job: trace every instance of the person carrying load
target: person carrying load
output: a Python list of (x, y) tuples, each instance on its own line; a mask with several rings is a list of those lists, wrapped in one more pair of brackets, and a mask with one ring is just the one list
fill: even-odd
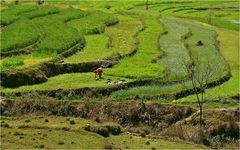
[[(95, 75), (95, 79), (102, 79), (103, 68), (104, 67), (101, 66), (97, 67), (94, 71)], [(98, 75), (99, 78), (97, 78)]]

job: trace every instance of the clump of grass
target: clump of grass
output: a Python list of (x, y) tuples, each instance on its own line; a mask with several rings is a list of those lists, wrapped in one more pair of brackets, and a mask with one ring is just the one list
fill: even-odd
[(30, 119), (26, 119), (25, 122), (28, 123), (32, 121)]
[(63, 127), (62, 130), (67, 131), (69, 131), (71, 129), (67, 127)]
[(7, 123), (1, 123), (1, 127), (10, 128), (10, 125)]
[(15, 131), (13, 135), (17, 136), (21, 135), (25, 135), (23, 133), (19, 132), (16, 131), (16, 133)]
[(69, 122), (71, 125), (76, 124), (74, 120), (70, 120), (70, 122)]
[(47, 119), (45, 119), (45, 122), (49, 122), (49, 120)]
[(46, 146), (42, 144), (38, 146), (38, 148), (42, 148), (41, 149), (45, 147)]
[(19, 125), (18, 127), (19, 129), (28, 128), (31, 126), (27, 125)]

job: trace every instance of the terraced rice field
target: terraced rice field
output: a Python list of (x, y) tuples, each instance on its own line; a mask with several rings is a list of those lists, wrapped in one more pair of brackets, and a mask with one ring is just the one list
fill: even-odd
[[(198, 131), (198, 122), (191, 122), (195, 115), (198, 116), (198, 103), (193, 91), (198, 89), (192, 88), (191, 76), (195, 75), (191, 69), (192, 65), (197, 67), (198, 81), (211, 71), (212, 75), (204, 84), (208, 87), (205, 91), (204, 109), (220, 109), (229, 110), (235, 114), (239, 113), (239, 109), (234, 109), (239, 101), (239, 2), (235, 0), (230, 1), (224, 0), (215, 1), (205, 0), (185, 0), (181, 1), (155, 0), (147, 1), (143, 0), (133, 1), (124, 0), (114, 1), (52, 1), (46, 0), (42, 6), (28, 1), (20, 1), (20, 5), (9, 1), (1, 2), (0, 34), (1, 38), (0, 52), (1, 56), (0, 65), (1, 72), (0, 105), (2, 114), (13, 115), (9, 117), (1, 117), (1, 148), (72, 148), (91, 149), (97, 148), (106, 149), (116, 148), (125, 149), (142, 149), (175, 148), (186, 149), (202, 148), (206, 147), (186, 142), (189, 137), (195, 144), (199, 139), (195, 134), (186, 136), (181, 125), (191, 124), (191, 128)], [(98, 126), (122, 125), (123, 133), (106, 137), (100, 135), (102, 131), (89, 132), (84, 129), (87, 124)], [(231, 145), (231, 141), (240, 140), (218, 135), (208, 135), (206, 139), (210, 144), (210, 148), (224, 148), (223, 143)], [(216, 127), (217, 133), (223, 124), (225, 131), (230, 133), (230, 128), (237, 129), (229, 116), (228, 120)], [(96, 78), (93, 72), (98, 66), (103, 66), (103, 78)], [(177, 139), (162, 138), (162, 134), (185, 139), (185, 143)], [(48, 116), (41, 117), (35, 116), (22, 116), (22, 114), (36, 115), (44, 113), (40, 111), (46, 111)], [(80, 116), (86, 119), (70, 117), (66, 119), (62, 115)], [(97, 106), (99, 110), (96, 118), (92, 113)], [(30, 100), (28, 105), (23, 104), (22, 99)], [(160, 116), (164, 111), (171, 112), (165, 116)], [(186, 116), (174, 115), (176, 111), (179, 115), (183, 111)], [(125, 101), (129, 101), (129, 109), (124, 105)], [(82, 104), (75, 108), (71, 107), (78, 103)], [(170, 107), (158, 108), (166, 104)], [(160, 115), (152, 116), (156, 114), (160, 108)], [(100, 101), (101, 105), (97, 105), (95, 100)], [(127, 111), (125, 114), (117, 109)], [(41, 106), (42, 99), (46, 100)], [(33, 110), (36, 106), (39, 110)], [(14, 116), (18, 114), (23, 117)], [(60, 115), (57, 117), (52, 114)], [(33, 99), (35, 103), (30, 102)], [(138, 99), (141, 103), (136, 102)], [(175, 125), (179, 126), (174, 129)]]
[[(7, 25), (1, 33), (4, 44), (1, 48), (1, 52), (21, 49), (41, 39), (41, 42), (30, 50), (30, 54), (8, 57), (1, 60), (1, 66), (2, 70), (10, 71), (16, 69), (30, 68), (51, 60), (61, 53), (82, 41), (85, 42), (85, 47), (78, 52), (62, 59), (65, 64), (78, 64), (103, 60), (115, 61), (115, 65), (111, 68), (104, 69), (104, 73), (105, 79), (97, 82), (94, 80), (93, 73), (75, 73), (63, 75), (56, 75), (52, 77), (45, 83), (31, 86), (27, 85), (13, 89), (6, 88), (1, 90), (10, 92), (15, 91), (69, 89), (88, 87), (101, 87), (108, 86), (107, 79), (116, 80), (123, 80), (130, 82), (145, 79), (152, 79), (153, 83), (149, 86), (134, 87), (126, 90), (114, 92), (111, 97), (116, 98), (133, 97), (137, 95), (145, 96), (146, 95), (150, 96), (180, 92), (182, 90), (192, 88), (188, 79), (188, 75), (184, 69), (184, 63), (193, 63), (199, 60), (201, 72), (204, 72), (208, 63), (211, 62), (216, 70), (212, 81), (224, 76), (228, 71), (228, 65), (219, 52), (219, 44), (217, 40), (218, 33), (213, 29), (203, 25), (178, 18), (168, 17), (168, 15), (191, 14), (199, 10), (206, 10), (209, 5), (199, 7), (189, 2), (182, 6), (178, 3), (174, 4), (170, 3), (171, 7), (163, 3), (150, 3), (149, 8), (154, 10), (143, 16), (137, 15), (138, 11), (144, 8), (141, 3), (132, 9), (121, 13), (112, 15), (108, 13), (100, 11), (83, 11), (71, 8), (61, 10), (60, 8), (50, 6), (26, 8), (20, 5), (16, 12), (9, 9), (3, 10), (3, 13), (9, 12), (12, 16), (7, 18), (11, 21), (1, 19)], [(28, 30), (33, 30), (29, 35), (24, 30), (18, 31), (16, 24), (21, 24)], [(15, 34), (18, 33), (18, 39), (12, 41), (8, 40), (11, 34)], [(202, 41), (204, 46), (196, 46), (197, 41)], [(164, 17), (157, 16), (156, 10), (160, 12)], [(14, 16), (21, 16), (21, 19), (14, 19)], [(233, 4), (225, 6), (228, 10)], [(58, 84), (64, 81), (68, 81), (68, 83)], [(226, 10), (222, 10), (217, 16), (218, 16)], [(31, 21), (31, 25), (26, 23)], [(234, 16), (235, 12), (230, 15)], [(11, 28), (15, 29), (12, 32)], [(233, 68), (232, 73), (235, 73)], [(28, 26), (23, 25), (24, 23)]]

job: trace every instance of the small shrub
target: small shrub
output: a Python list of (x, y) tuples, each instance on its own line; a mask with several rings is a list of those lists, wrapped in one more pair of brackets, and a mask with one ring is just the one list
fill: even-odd
[(110, 150), (114, 149), (114, 147), (112, 143), (108, 143), (104, 145), (104, 150)]
[(24, 135), (24, 134), (16, 131), (13, 135), (17, 136), (20, 135)]
[(38, 146), (38, 148), (42, 148), (46, 147), (42, 144)]
[(28, 123), (32, 121), (28, 119), (24, 121), (26, 122), (27, 123)]
[(152, 147), (152, 150), (156, 150), (156, 148), (154, 147)]
[(98, 117), (96, 117), (95, 121), (99, 123), (101, 122), (100, 118)]
[(10, 128), (10, 125), (6, 123), (2, 123), (1, 126), (1, 127)]
[(62, 130), (67, 131), (69, 131), (71, 129), (67, 127), (63, 127)]
[(144, 144), (149, 145), (150, 145), (150, 142), (148, 141)]
[(146, 137), (146, 133), (143, 132), (141, 133), (140, 134), (141, 137)]
[(63, 141), (59, 141), (58, 144), (59, 145), (64, 145), (64, 142)]
[(45, 122), (49, 122), (49, 120), (47, 119), (45, 119)]
[(91, 131), (91, 127), (88, 123), (85, 127), (84, 125), (84, 130), (89, 131)]
[(24, 137), (22, 136), (20, 136), (19, 139), (24, 139)]
[(70, 124), (72, 125), (76, 123), (75, 122), (74, 120), (70, 120)]
[(106, 10), (107, 9), (109, 9), (113, 6), (109, 5), (105, 5)]
[(96, 134), (97, 132), (98, 134), (103, 136), (104, 137), (109, 137), (109, 132), (107, 128), (105, 127), (101, 127), (94, 129), (96, 130)]
[(29, 128), (31, 126), (27, 125), (19, 125), (18, 128), (20, 129), (25, 128)]

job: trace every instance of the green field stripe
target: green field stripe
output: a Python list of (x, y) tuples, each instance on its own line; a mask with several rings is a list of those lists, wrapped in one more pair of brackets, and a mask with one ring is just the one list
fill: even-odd
[(115, 24), (118, 22), (118, 19), (114, 16), (111, 14), (106, 13), (99, 11), (92, 11), (94, 12), (90, 12), (90, 14), (85, 17), (78, 19), (72, 20), (67, 23), (68, 25), (73, 27), (77, 29), (80, 33), (85, 34), (98, 34), (103, 32), (105, 27), (110, 25)]
[(180, 24), (173, 19), (167, 19), (165, 18), (160, 20), (163, 23), (164, 27), (167, 32), (168, 33), (161, 36), (160, 37), (160, 46), (164, 53), (160, 61), (160, 62), (166, 69), (167, 79), (170, 80), (180, 80), (186, 78), (187, 74), (184, 68), (183, 64), (188, 62), (191, 61), (190, 57), (186, 48), (184, 45), (184, 41), (183, 41), (185, 36), (189, 35), (190, 32), (188, 28)]
[(137, 40), (136, 39), (136, 35), (142, 28), (142, 24), (140, 21), (134, 20), (131, 20), (127, 21), (120, 21), (117, 25), (106, 27), (105, 30), (104, 34), (98, 35), (87, 35), (85, 36), (86, 42), (86, 46), (83, 51), (81, 51), (68, 58), (67, 57), (64, 61), (68, 63), (77, 63), (91, 61), (102, 60), (108, 58), (114, 57), (115, 55), (119, 54), (123, 56), (132, 52), (136, 47)]
[(127, 57), (121, 60), (119, 64), (115, 67), (110, 69), (107, 69), (106, 72), (107, 75), (123, 77), (130, 78), (138, 78), (138, 79), (142, 78), (146, 78), (157, 77), (161, 76), (164, 69), (163, 68), (160, 64), (156, 63), (152, 63), (152, 59), (158, 56), (159, 56), (160, 52), (158, 48), (157, 47), (157, 40), (159, 35), (163, 30), (162, 26), (159, 24), (157, 20), (153, 19), (145, 19), (144, 22), (147, 28), (143, 31), (144, 32), (139, 33), (138, 37), (139, 43), (137, 51), (135, 55), (131, 57)]
[(98, 34), (94, 35), (87, 35), (85, 36), (86, 42), (87, 43), (85, 48), (83, 49), (85, 50), (80, 51), (73, 55), (63, 60), (67, 63), (77, 63), (93, 61), (101, 60), (112, 55), (113, 52), (109, 49), (107, 47), (108, 39), (109, 41), (108, 37), (107, 37), (102, 34)]
[(76, 29), (66, 25), (65, 22), (70, 21), (68, 20), (80, 18), (86, 16), (86, 13), (82, 11), (73, 9), (66, 9), (59, 12), (61, 13), (46, 16), (40, 17), (33, 19), (34, 24), (35, 24), (42, 27), (44, 34), (44, 38), (40, 45), (35, 49), (36, 53), (55, 55), (65, 51), (83, 40), (83, 38)]
[(7, 52), (25, 47), (34, 43), (38, 40), (40, 36), (39, 32), (37, 28), (31, 21), (21, 19), (23, 20), (19, 20), (4, 28), (1, 32), (1, 51), (2, 53)]
[(107, 27), (105, 30), (104, 34), (110, 38), (109, 48), (116, 54), (117, 53), (123, 56), (124, 55), (132, 53), (132, 52), (136, 47), (137, 42), (136, 38), (136, 34), (143, 29), (143, 25), (142, 22), (136, 19), (131, 19), (133, 20), (121, 21), (116, 25)]
[[(188, 48), (191, 53), (194, 62), (198, 61), (199, 65), (200, 72), (204, 74), (207, 70), (207, 65), (210, 63), (215, 71), (214, 70), (214, 75), (211, 79), (216, 79), (222, 77), (228, 70), (227, 65), (224, 59), (219, 52), (219, 49), (217, 39), (217, 35), (215, 31), (208, 29), (198, 25), (186, 22), (181, 22), (185, 26), (189, 27), (192, 32), (192, 36), (185, 40), (188, 45)], [(203, 45), (204, 46), (198, 46), (196, 45), (198, 41), (202, 41)]]
[(14, 92), (19, 91), (23, 92), (28, 91), (39, 91), (48, 90), (67, 89), (74, 89), (86, 87), (105, 87), (112, 86), (107, 83), (107, 79), (111, 79), (112, 83), (114, 84), (121, 80), (125, 80), (125, 82), (129, 82), (132, 81), (132, 80), (124, 78), (108, 76), (108, 75), (103, 74), (104, 79), (98, 80), (96, 80), (93, 72), (88, 72), (90, 73), (72, 73), (54, 76), (55, 77), (48, 78), (48, 81), (40, 84), (33, 85), (29, 85), (23, 86), (16, 88), (5, 88), (1, 91), (4, 92)]
[(6, 9), (5, 9), (0, 12), (1, 14), (1, 25), (8, 25), (12, 23), (20, 18), (21, 14), (29, 12), (31, 12), (37, 9), (37, 6), (29, 5), (11, 5)]
[[(215, 29), (218, 35), (218, 40), (220, 43), (220, 52), (230, 65), (231, 69), (231, 74), (232, 76), (229, 81), (226, 82), (219, 86), (209, 89), (206, 90), (205, 96), (209, 99), (227, 99), (232, 96), (234, 96), (240, 93), (239, 84), (239, 48), (238, 44), (239, 42), (239, 38), (238, 34), (227, 30), (221, 29), (214, 27), (210, 27), (214, 29)], [(189, 96), (178, 100), (178, 102), (182, 103), (187, 102), (192, 102), (196, 101), (194, 96)]]

